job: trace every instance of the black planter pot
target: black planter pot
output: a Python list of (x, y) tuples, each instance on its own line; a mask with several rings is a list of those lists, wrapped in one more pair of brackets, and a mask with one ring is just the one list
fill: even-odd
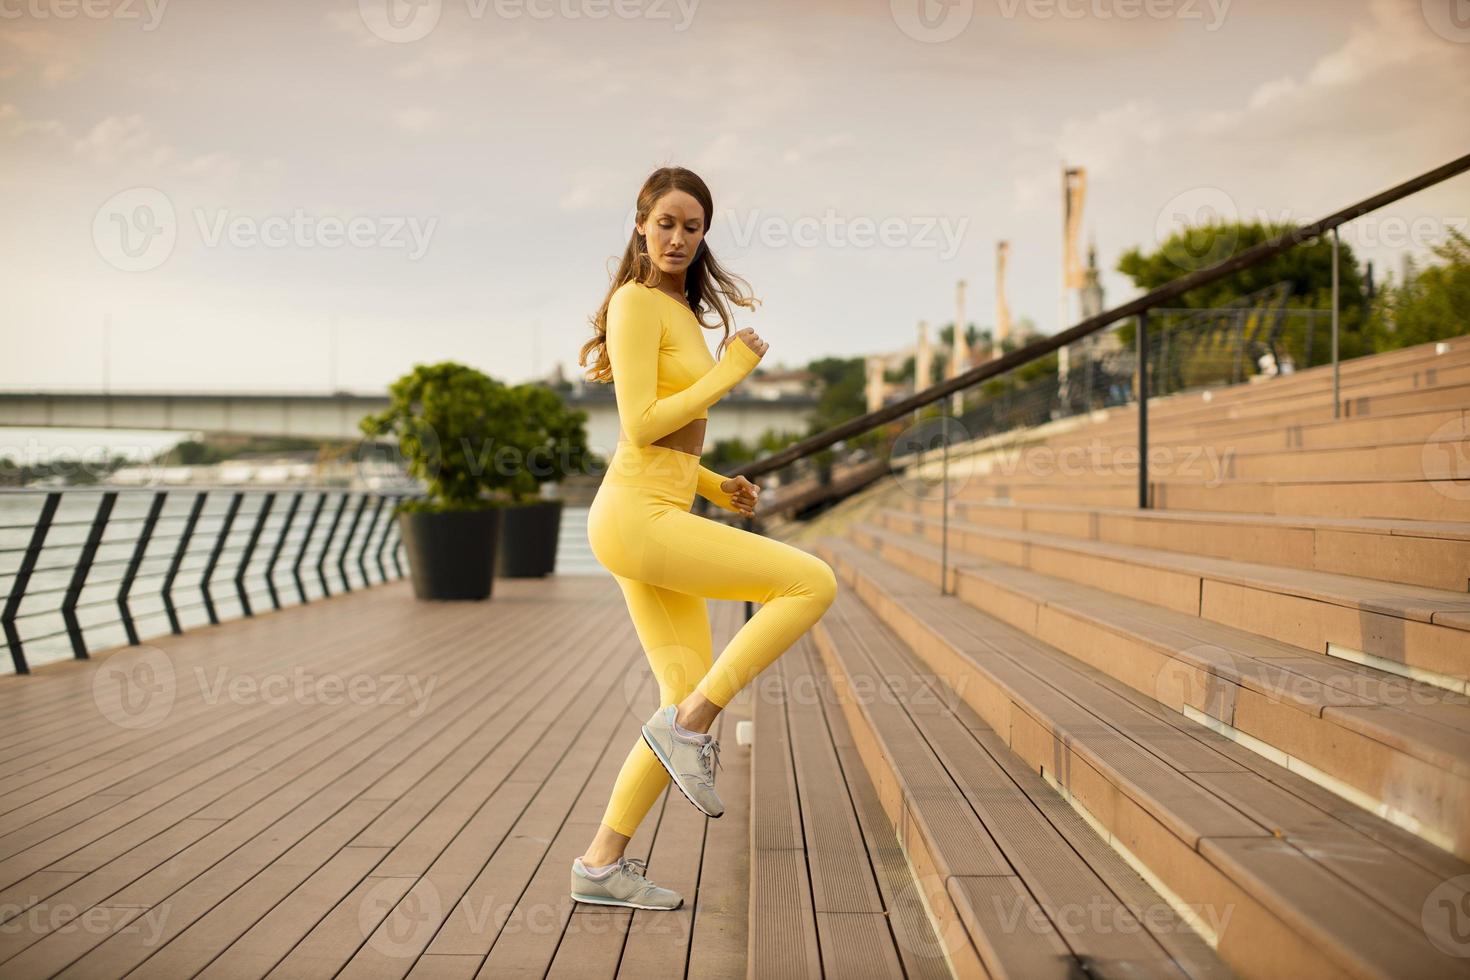
[(501, 526), (495, 570), (495, 575), (509, 577), (540, 577), (554, 572), (563, 500), (544, 500), (526, 504), (514, 505), (503, 508), (504, 516)]
[(477, 510), (434, 512), (403, 511), (397, 517), (409, 564), (414, 592), (417, 598), (431, 600), (482, 600), (491, 596), (498, 535), (501, 524), (501, 508), (492, 507)]

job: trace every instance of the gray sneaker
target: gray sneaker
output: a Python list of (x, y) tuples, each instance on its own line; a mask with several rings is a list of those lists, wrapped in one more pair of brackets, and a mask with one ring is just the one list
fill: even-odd
[(715, 767), (719, 766), (719, 741), (713, 736), (705, 733), (700, 741), (692, 742), (676, 734), (673, 727), (678, 705), (670, 704), (659, 708), (641, 729), (643, 738), (670, 774), (672, 780), (691, 803), (708, 816), (718, 818), (724, 813), (724, 806), (715, 791)]
[(588, 875), (579, 856), (572, 864), (570, 894), (575, 901), (593, 904), (621, 906), (642, 909), (674, 910), (682, 905), (683, 897), (676, 891), (654, 885), (643, 874), (647, 865), (644, 859), (620, 857), (616, 868), (600, 879)]

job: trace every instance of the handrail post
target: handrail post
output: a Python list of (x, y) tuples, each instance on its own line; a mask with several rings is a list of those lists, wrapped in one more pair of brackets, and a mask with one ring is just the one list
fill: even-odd
[(71, 580), (61, 604), (61, 612), (73, 648), (74, 658), (84, 660), (90, 659), (86, 644), (82, 626), (75, 610), (104, 534), (119, 492), (114, 490), (103, 492)]
[[(401, 527), (396, 519), (393, 523), (396, 536), (395, 542), (389, 554), (394, 564), (395, 570), (399, 579), (403, 578), (404, 574), (399, 556), (402, 544)], [(405, 499), (417, 499), (417, 495), (406, 495)]]
[(393, 495), (394, 509), (390, 511), (387, 519), (384, 523), (384, 528), (375, 553), (375, 560), (381, 576), (381, 581), (386, 582), (390, 579), (384, 560), (383, 555), (388, 540), (391, 536), (396, 522), (396, 509), (399, 497)]
[[(752, 600), (746, 599), (744, 605), (744, 617), (745, 621), (749, 621), (752, 617), (754, 612)], [(754, 529), (755, 521), (753, 516), (745, 516), (743, 519), (743, 525), (745, 530), (755, 533)]]
[(237, 595), (243, 611), (247, 618), (254, 616), (245, 581), (248, 569), (274, 504), (276, 493), (273, 491), (266, 493), (246, 545), (234, 578)]
[(1149, 509), (1149, 495), (1147, 415), (1148, 386), (1147, 377), (1148, 360), (1147, 355), (1147, 331), (1148, 309), (1139, 311), (1136, 338), (1138, 421), (1138, 449), (1139, 453), (1138, 504), (1139, 509)]
[(172, 633), (177, 635), (183, 632), (182, 626), (172, 596), (173, 585), (181, 569), (188, 548), (206, 502), (208, 490), (201, 490), (196, 495), (181, 533), (168, 571), (164, 579), (161, 595)]
[[(372, 585), (367, 562), (367, 554), (372, 541), (372, 537), (378, 523), (382, 511), (385, 505), (386, 499), (382, 494), (378, 492), (376, 504), (374, 508), (367, 528), (363, 536), (363, 542), (357, 560), (360, 571), (364, 579), (364, 586)], [(363, 498), (366, 503), (367, 496)]]
[(349, 553), (368, 501), (368, 495), (364, 493), (360, 496), (338, 558), (338, 566), (339, 574), (342, 579), (344, 591), (348, 592), (352, 591), (347, 565)]
[(23, 641), (14, 622), (43, 548), (62, 497), (61, 491), (52, 491), (47, 493), (41, 512), (33, 529), (32, 535), (15, 576), (11, 591), (7, 597), (4, 609), (0, 614), (0, 623), (3, 627), (9, 647), (15, 672), (19, 674), (29, 674), (30, 670), (23, 648)]
[(117, 602), (121, 619), (130, 645), (138, 645), (140, 641), (129, 603), (129, 595), (150, 543), (160, 515), (166, 501), (168, 491), (164, 490), (155, 493), (132, 555), (119, 587)]
[(325, 596), (332, 596), (328, 582), (325, 569), (330, 549), (348, 502), (350, 491), (344, 490), (334, 514), (316, 564), (316, 570), (319, 581)]
[(1332, 230), (1332, 294), (1331, 303), (1332, 345), (1333, 413), (1334, 420), (1340, 417), (1339, 336), (1339, 230), (1335, 226)]
[(301, 568), (310, 544), (313, 535), (327, 500), (327, 491), (321, 491), (318, 495), (298, 552), (292, 567), (292, 572), (301, 604), (306, 604), (309, 600), (301, 573)]
[(941, 472), (942, 492), (941, 499), (942, 503), (941, 538), (940, 595), (947, 595), (948, 569), (947, 551), (949, 504), (949, 422), (950, 414), (947, 406), (942, 418), (942, 467)]
[(244, 498), (244, 491), (237, 491), (232, 495), (231, 500), (217, 532), (213, 547), (200, 581), (204, 604), (211, 625), (219, 625), (220, 621), (210, 588), (211, 580), (221, 557)]
[(298, 490), (294, 494), (277, 535), (271, 554), (263, 573), (264, 578), (271, 600), (273, 609), (278, 610), (282, 609), (279, 594), (273, 580), (274, 570), (283, 552), (287, 539), (304, 496), (303, 492)]

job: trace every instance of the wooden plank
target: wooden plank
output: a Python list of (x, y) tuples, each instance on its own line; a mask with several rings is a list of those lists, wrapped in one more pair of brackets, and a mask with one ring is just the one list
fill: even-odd
[[(438, 753), (454, 747), (492, 718), (508, 719), (500, 698), (481, 697), (473, 701), (459, 697), (469, 710), (457, 717), (444, 714), (445, 706), (418, 719), (403, 718), (414, 737), (359, 742), (333, 755), (330, 761), (303, 772), (288, 786), (245, 810), (221, 812), (227, 822), (214, 832), (126, 885), (104, 870), (71, 887), (74, 892), (95, 879), (93, 887), (114, 889), (107, 902), (127, 907), (154, 907), (167, 901), (171, 910), (165, 937), (175, 936), (217, 905), (267, 865), (287, 855), (322, 820), (368, 792), (378, 780), (398, 766), (432, 764)], [(41, 941), (26, 952), (32, 956), (78, 956), (104, 973), (133, 967), (157, 951), (137, 933), (120, 933), (104, 940), (94, 936), (71, 936), (68, 943)], [(353, 828), (359, 832), (371, 818), (370, 814)], [(550, 693), (543, 673), (536, 680)], [(221, 810), (217, 803), (205, 813)]]
[[(1110, 969), (1178, 977), (1181, 972), (1147, 929), (1067, 843), (998, 762), (990, 756), (948, 706), (958, 699), (942, 680), (918, 669), (893, 642), (878, 642), (888, 631), (863, 608), (848, 604), (841, 614), (858, 618), (870, 663), (886, 678), (896, 698), (917, 727), (920, 734), (944, 764), (987, 831), (993, 837), (1029, 897), (1029, 906), (1008, 889), (984, 894), (1018, 916), (1031, 905), (1054, 922), (1052, 927), (1079, 960)], [(1011, 925), (1012, 932), (1025, 933), (1025, 926)]]
[[(1177, 851), (1168, 852), (1165, 841), (1154, 842), (1148, 835), (1157, 833), (1162, 824), (1150, 819), (1151, 830), (1138, 820), (1147, 813), (1119, 791), (1115, 798), (1117, 813), (1110, 807), (1095, 807), (1090, 799), (1088, 809), (1159, 875), (1189, 901), (1200, 901), (1217, 910), (1227, 907), (1237, 907), (1251, 924), (1249, 930), (1259, 930), (1265, 948), (1275, 949), (1282, 963), (1289, 962), (1305, 949), (1294, 953), (1284, 944), (1292, 942), (1291, 931), (1283, 931), (1262, 916), (1274, 915), (1258, 904), (1248, 907), (1240, 904), (1252, 896), (1236, 886), (1231, 890), (1229, 881), (1199, 862), (1197, 853), (1181, 842), (1186, 852), (1196, 856), (1188, 859), (1177, 857)], [(1330, 889), (1314, 894), (1297, 894), (1294, 899), (1313, 911), (1319, 928), (1325, 928), (1335, 937), (1331, 944), (1319, 944), (1317, 948), (1339, 953), (1352, 948), (1360, 958), (1345, 960), (1356, 967), (1366, 963), (1385, 962), (1376, 946), (1371, 953), (1356, 948), (1361, 942), (1376, 943), (1392, 942), (1399, 950), (1391, 956), (1401, 963), (1431, 962), (1422, 933), (1389, 932), (1371, 938), (1346, 925), (1346, 915), (1338, 915), (1330, 897), (1334, 894)], [(891, 564), (865, 559), (851, 547), (834, 542), (829, 549), (824, 541), (823, 552), (837, 558), (842, 566), (854, 563), (862, 565), (861, 587), (880, 588), (877, 580), (902, 575)], [(1238, 927), (1227, 945), (1234, 960), (1243, 966), (1249, 961), (1253, 969), (1262, 962), (1249, 944), (1249, 933), (1243, 938)], [(1071, 761), (1081, 763), (1078, 750), (1085, 748), (1090, 735), (1075, 732), (1066, 745)], [(950, 599), (956, 615), (979, 621), (984, 615)], [(891, 603), (883, 606), (880, 612), (911, 615), (910, 611)], [(1400, 921), (1408, 921), (1409, 915), (1380, 906), (1382, 915), (1393, 915)], [(1278, 892), (1259, 896), (1277, 906), (1286, 899)], [(1342, 888), (1341, 879), (1324, 871), (1325, 877), (1319, 875), (1314, 880), (1320, 883), (1334, 881)], [(989, 704), (988, 699), (973, 699), (974, 686), (967, 689), (966, 698), (973, 705)], [(1229, 836), (1202, 835), (1199, 841), (1230, 840)], [(1120, 788), (1125, 787), (1117, 772), (1108, 777)], [(1263, 770), (1271, 767), (1258, 757), (1254, 763)], [(845, 567), (840, 570), (848, 582), (853, 570)], [(1258, 887), (1264, 879), (1257, 876), (1249, 885)], [(1197, 727), (1180, 718), (1180, 727)], [(1365, 857), (1374, 855), (1371, 847), (1362, 852)], [(1034, 668), (1043, 672), (1049, 668), (1037, 663)], [(915, 633), (907, 639), (911, 644), (919, 634)], [(1231, 743), (1240, 755), (1249, 755)], [(1412, 912), (1416, 915), (1423, 898)]]
[[(1272, 664), (1280, 658), (1306, 658), (1306, 651), (1245, 632), (1020, 569), (993, 567), (968, 558), (954, 560), (962, 571), (956, 592), (996, 615), (1019, 599), (1036, 611), (1036, 623), (1011, 618), (1010, 622), (1075, 657), (1107, 670), (1134, 687), (1178, 708), (1180, 700), (1346, 781), (1376, 799), (1389, 799), (1440, 834), (1461, 834), (1454, 846), (1461, 854), (1470, 844), (1470, 828), (1457, 825), (1456, 818), (1470, 803), (1470, 754), (1464, 750), (1464, 733), (1450, 726), (1416, 721), (1410, 702), (1391, 710), (1338, 721), (1332, 707), (1372, 704), (1350, 687), (1355, 667), (1322, 657), (1317, 672), (1342, 676), (1342, 685), (1322, 683), (1319, 676), (1281, 670)], [(867, 525), (860, 535), (880, 543), (882, 556), (937, 569), (938, 549)], [(1381, 681), (1384, 690), (1407, 685), (1396, 678)], [(1443, 692), (1444, 703), (1463, 696)], [(1406, 793), (1406, 781), (1420, 788)], [(1181, 670), (1200, 672), (1197, 680)]]
[(949, 951), (969, 944), (962, 929), (942, 937), (936, 933), (926, 911), (921, 885), (914, 880), (901, 845), (866, 772), (833, 687), (810, 640), (803, 640), (798, 655), (805, 657), (819, 701), (815, 707), (823, 714), (837, 759), (837, 770), (847, 787), (853, 813), (858, 822), (869, 861), (879, 888), (883, 908), (906, 976), (928, 980), (950, 980)]
[[(748, 975), (752, 980), (775, 975), (816, 978), (823, 976), (810, 881), (808, 877), (796, 781), (791, 761), (790, 732), (787, 713), (781, 701), (758, 690), (753, 713), (756, 734), (752, 751), (750, 909)], [(770, 668), (779, 685), (785, 668), (779, 658)]]
[[(34, 675), (0, 693), (52, 725), (41, 734), (74, 740), (38, 763), (19, 742), (10, 775), (33, 789), (33, 801), (14, 809), (0, 869), (37, 901), (92, 911), (94, 922), (0, 934), (0, 969), (8, 975), (145, 972), (217, 976), (318, 974), (463, 977), (517, 963), (543, 976), (571, 937), (564, 964), (576, 963), (566, 868), (590, 837), (626, 750), (631, 717), (622, 706), (625, 674), (641, 658), (620, 595), (606, 577), (498, 583), (495, 603), (433, 610), (412, 600), (375, 605), (371, 591), (341, 597), (361, 610), (331, 623), (339, 644), (316, 643), (299, 618), (275, 616), (280, 631), (250, 631), (272, 617), (234, 622), (229, 643), (211, 631), (207, 658), (247, 677), (301, 663), (346, 676), (411, 664), (444, 684), (430, 711), (415, 713), (410, 703), (285, 704), (275, 711), (252, 711), (250, 703), (191, 701), (153, 732), (114, 738), (96, 718), (62, 720), (90, 700), (89, 663)], [(709, 862), (727, 904), (704, 914), (699, 949), (730, 951), (706, 975), (743, 975), (743, 897), (743, 846)], [(648, 854), (656, 840), (660, 862), (685, 869), (682, 891), (694, 895), (704, 846), (703, 816), (686, 806), (646, 822), (629, 853)], [(686, 973), (697, 906), (691, 904), (680, 928), (660, 938), (655, 913), (621, 913), (643, 936), (625, 970)], [(508, 914), (481, 916), (483, 950), (460, 952), (429, 944), (448, 937), (476, 898), (494, 901), (491, 881), (516, 888)], [(612, 976), (626, 956), (621, 936), (589, 934)], [(484, 645), (486, 614), (497, 616), (502, 645)], [(176, 638), (178, 664), (196, 663), (187, 636)], [(88, 738), (93, 756), (115, 755), (106, 768), (85, 765)], [(42, 679), (58, 681), (42, 698), (33, 695)], [(537, 911), (549, 911), (557, 928), (547, 933)], [(736, 843), (747, 831), (726, 814)], [(216, 742), (205, 752), (200, 723)], [(575, 618), (557, 612), (558, 602), (578, 611)], [(718, 723), (733, 728), (733, 711)]]

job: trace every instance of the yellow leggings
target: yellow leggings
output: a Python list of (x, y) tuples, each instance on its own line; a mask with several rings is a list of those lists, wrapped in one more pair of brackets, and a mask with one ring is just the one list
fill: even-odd
[[(612, 574), (623, 592), (634, 626), (660, 688), (660, 706), (681, 701), (694, 689), (721, 708), (817, 621), (836, 597), (836, 578), (830, 566), (818, 557), (785, 543), (691, 513), (700, 457), (656, 444), (639, 447), (620, 440), (588, 513), (588, 540), (595, 557)], [(618, 833), (630, 837), (670, 781), (667, 772), (639, 735), (624, 762), (602, 821)], [(706, 598), (761, 602), (714, 662)]]

